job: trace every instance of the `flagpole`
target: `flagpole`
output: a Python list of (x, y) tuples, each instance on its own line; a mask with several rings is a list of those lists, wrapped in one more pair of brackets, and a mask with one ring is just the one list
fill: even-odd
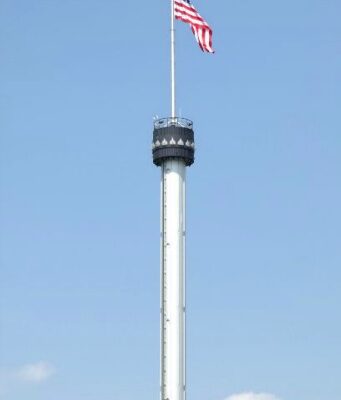
[(171, 0), (171, 117), (174, 118), (176, 117), (176, 96), (175, 75), (175, 19), (174, 4), (174, 0)]

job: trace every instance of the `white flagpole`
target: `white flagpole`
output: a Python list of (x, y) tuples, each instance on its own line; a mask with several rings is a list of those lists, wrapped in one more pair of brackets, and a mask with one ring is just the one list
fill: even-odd
[(176, 96), (175, 75), (175, 19), (174, 4), (174, 0), (171, 0), (171, 117), (174, 118), (176, 117)]

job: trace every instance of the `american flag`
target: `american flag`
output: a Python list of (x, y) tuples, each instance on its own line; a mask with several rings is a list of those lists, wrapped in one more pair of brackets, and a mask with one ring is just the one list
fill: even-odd
[(174, 0), (174, 8), (175, 18), (189, 24), (196, 39), (202, 51), (211, 53), (215, 53), (212, 47), (212, 30), (208, 24), (199, 14), (195, 8), (191, 3), (190, 0)]

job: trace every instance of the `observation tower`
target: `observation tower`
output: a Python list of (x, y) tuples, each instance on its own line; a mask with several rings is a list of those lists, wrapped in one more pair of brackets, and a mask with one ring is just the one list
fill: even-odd
[(186, 237), (186, 168), (194, 163), (195, 144), (194, 139), (193, 122), (187, 119), (175, 117), (156, 119), (154, 126), (152, 149), (153, 155), (153, 161), (155, 165), (161, 167), (161, 231), (160, 284), (161, 288), (160, 301), (161, 322), (160, 327), (160, 340), (161, 359), (160, 366), (161, 400), (185, 400), (186, 386), (186, 336), (185, 332), (186, 318), (185, 279)]

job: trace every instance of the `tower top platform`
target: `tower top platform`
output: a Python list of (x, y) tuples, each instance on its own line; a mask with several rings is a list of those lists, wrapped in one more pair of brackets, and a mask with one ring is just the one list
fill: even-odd
[(187, 167), (194, 163), (194, 158), (195, 146), (194, 139), (193, 122), (185, 118), (173, 117), (163, 118), (154, 121), (153, 141), (152, 145), (153, 159), (154, 164), (160, 167), (165, 159), (174, 158), (183, 159)]
[(158, 129), (173, 126), (177, 126), (185, 128), (193, 129), (193, 122), (190, 120), (185, 118), (177, 117), (167, 117), (165, 118), (161, 118), (154, 121), (154, 129)]

